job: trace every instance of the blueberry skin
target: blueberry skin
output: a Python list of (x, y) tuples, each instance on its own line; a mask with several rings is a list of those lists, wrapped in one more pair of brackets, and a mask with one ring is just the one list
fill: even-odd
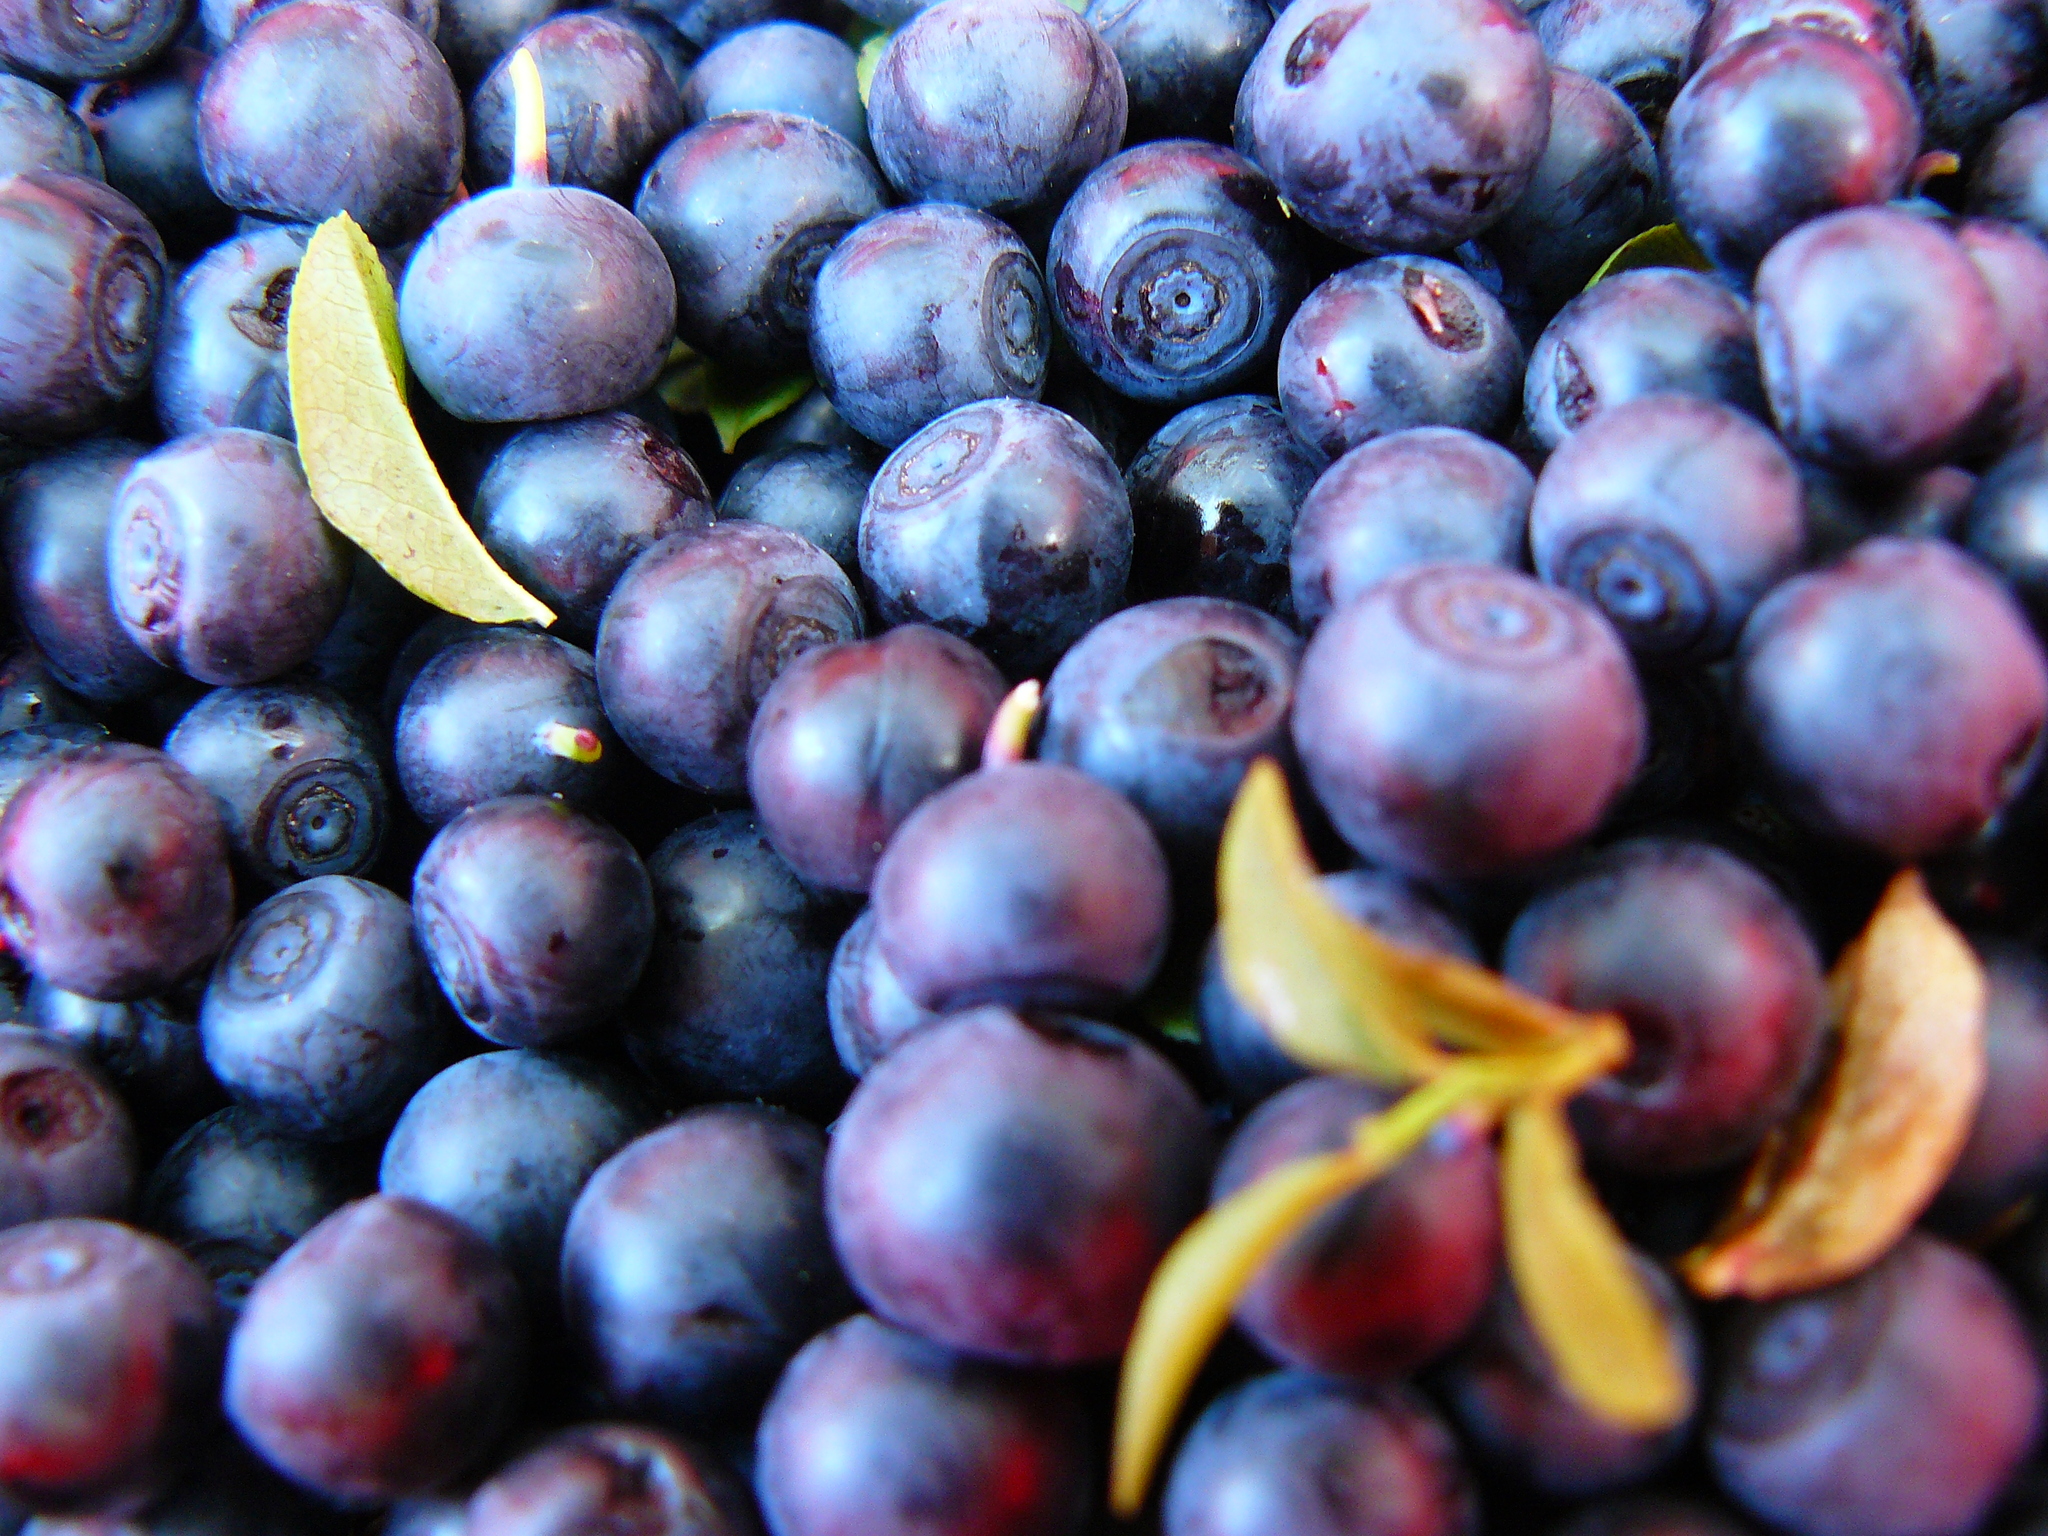
[(1542, 49), (1528, 22), (1511, 0), (1455, 0), (1429, 7), (1356, 7), (1347, 0), (1316, 0), (1279, 17), (1244, 77), (1235, 116), (1237, 147), (1265, 168), (1290, 206), (1320, 232), (1365, 253), (1446, 250), (1485, 231), (1522, 195), (1542, 155), (1549, 135), (1550, 87)]
[(1138, 995), (1158, 971), (1170, 922), (1167, 864), (1149, 825), (1125, 797), (1074, 768), (1045, 761), (986, 768), (929, 798), (902, 824), (877, 869), (871, 894), (877, 915), (876, 941), (907, 992), (920, 1006), (948, 1011), (985, 1002), (1076, 1008), (1113, 1007)]
[(1833, 33), (1806, 27), (1779, 27), (1742, 37), (1705, 62), (1673, 102), (1660, 147), (1666, 188), (1676, 220), (1717, 265), (1743, 278), (1755, 272), (1768, 250), (1797, 227), (1836, 210), (1884, 202), (1900, 193), (1920, 144), (1919, 116), (1901, 75), (1879, 56)]
[(94, 438), (48, 455), (18, 471), (0, 495), (0, 553), (4, 553), (16, 617), (58, 678), (81, 696), (105, 703), (121, 702), (150, 690), (164, 679), (163, 670), (133, 643), (115, 617), (108, 594), (107, 532), (120, 482), (146, 450), (141, 444), (118, 438)]
[(32, 979), (20, 1008), (22, 1020), (80, 1051), (134, 1110), (144, 1136), (152, 1146), (161, 1146), (224, 1100), (206, 1064), (194, 1009), (181, 996), (110, 1004), (70, 993)]
[(383, 1147), (378, 1180), (380, 1192), (421, 1200), (459, 1218), (497, 1247), (536, 1310), (551, 1306), (559, 1283), (562, 1236), (577, 1196), (596, 1169), (643, 1130), (647, 1116), (632, 1090), (613, 1073), (591, 1062), (526, 1050), (505, 1050), (470, 1057), (443, 1070), (414, 1093)]
[(676, 137), (650, 168), (633, 206), (667, 257), (679, 294), (677, 330), (684, 341), (737, 368), (784, 372), (800, 367), (807, 356), (814, 292), (821, 264), (848, 232), (886, 207), (886, 189), (868, 158), (847, 139), (810, 119), (779, 112), (743, 112), (717, 118)]
[(1716, 400), (1767, 421), (1767, 410), (1750, 307), (1721, 282), (1680, 268), (1650, 268), (1614, 274), (1564, 306), (1545, 328), (1530, 353), (1522, 397), (1529, 432), (1543, 448), (1554, 449), (1603, 410), (1652, 393), (1675, 392)]
[(757, 454), (736, 469), (719, 498), (718, 517), (763, 523), (802, 536), (830, 556), (853, 577), (858, 575), (857, 537), (860, 512), (875, 465), (865, 451), (847, 446), (789, 444)]
[[(1593, 1156), (1634, 1173), (1673, 1174), (1728, 1164), (1747, 1153), (1794, 1108), (1810, 1077), (1823, 1043), (1826, 1003), (1819, 956), (1799, 917), (1783, 896), (1752, 868), (1708, 843), (1649, 837), (1611, 846), (1574, 875), (1546, 889), (1522, 912), (1509, 935), (1501, 969), (1515, 982), (1539, 996), (1585, 1012), (1616, 1012), (1629, 1026), (1636, 1052), (1626, 1067), (1583, 1090), (1573, 1105), (1582, 1141)], [(1668, 913), (1685, 911), (1684, 925), (1671, 924)]]
[(267, 681), (308, 660), (343, 609), (352, 573), (348, 547), (315, 506), (293, 445), (263, 432), (223, 427), (176, 439), (138, 460), (119, 490), (107, 534), (109, 581), (115, 615), (131, 640), (152, 658), (203, 683), (242, 686)]
[(1930, 57), (1917, 85), (1928, 143), (1973, 154), (2005, 118), (2040, 94), (2048, 79), (2041, 62), (2048, 49), (2048, 20), (2037, 7), (2012, 0), (1964, 0), (1960, 3), (1915, 6), (1916, 30)]
[(781, 671), (808, 649), (860, 638), (864, 627), (859, 598), (841, 567), (801, 537), (762, 524), (730, 523), (669, 535), (641, 554), (622, 576), (603, 614), (596, 653), (598, 682), (604, 708), (629, 749), (660, 776), (710, 794), (735, 795), (744, 789), (746, 740), (760, 702)]
[(123, 1217), (130, 1207), (137, 1181), (137, 1149), (133, 1123), (121, 1098), (80, 1049), (45, 1029), (0, 1024), (0, 1230), (55, 1217)]
[(759, 1527), (746, 1488), (703, 1450), (641, 1425), (599, 1424), (561, 1430), (492, 1474), (470, 1497), (463, 1529), (488, 1530), (500, 1536), (574, 1536), (593, 1531), (628, 1530), (648, 1536), (754, 1536)]
[(200, 1008), (200, 1027), (208, 1064), (228, 1093), (275, 1129), (309, 1140), (339, 1142), (384, 1132), (417, 1089), (444, 1063), (450, 1042), (430, 982), (412, 939), (413, 915), (406, 902), (382, 887), (347, 876), (321, 876), (271, 897), (251, 912), (219, 960)]
[(1603, 82), (1617, 91), (1653, 134), (1661, 128), (1670, 105), (1689, 72), (1694, 37), (1711, 8), (1710, 0), (1551, 0), (1531, 18), (1553, 68), (1568, 70)]
[(915, 433), (886, 460), (869, 488), (859, 527), (859, 566), (882, 624), (927, 623), (972, 642), (1013, 678), (1043, 673), (1077, 639), (1117, 605), (1128, 579), (1134, 535), (1128, 496), (1114, 461), (1093, 436), (1069, 415), (1029, 401), (990, 399), (949, 412)]
[(1119, 392), (1137, 399), (1182, 406), (1242, 384), (1271, 364), (1283, 325), (1307, 287), (1305, 267), (1272, 184), (1255, 165), (1233, 151), (1189, 138), (1146, 144), (1115, 156), (1091, 172), (1068, 200), (1052, 230), (1047, 261), (1061, 332), (1090, 369)]
[(1245, 771), (1257, 756), (1286, 756), (1288, 720), (1302, 641), (1283, 624), (1258, 610), (1222, 599), (1183, 596), (1127, 607), (1098, 624), (1063, 657), (1046, 684), (1039, 758), (1079, 769), (1125, 795), (1149, 823), (1164, 849), (1184, 868), (1212, 870), (1216, 846)]
[(865, 895), (885, 846), (918, 804), (979, 765), (982, 742), (1007, 689), (994, 664), (964, 641), (923, 625), (904, 625), (875, 639), (809, 651), (786, 669), (765, 697), (750, 734), (747, 783), (763, 827), (774, 846), (804, 881), (832, 889)]
[(1787, 581), (1759, 606), (1744, 630), (1737, 660), (1746, 726), (1790, 808), (1810, 825), (1910, 863), (1971, 836), (2015, 798), (2034, 770), (2048, 704), (2048, 662), (2011, 597), (1979, 564), (1947, 545), (1930, 539), (1875, 538), (1831, 566)]
[(167, 1490), (190, 1465), (186, 1459), (210, 1424), (223, 1344), (223, 1323), (206, 1278), (181, 1252), (161, 1240), (105, 1220), (57, 1220), (0, 1231), (0, 1332), (11, 1341), (0, 1366), (0, 1489), (43, 1512), (117, 1516), (137, 1512)]
[(1177, 1452), (1165, 1487), (1162, 1529), (1166, 1536), (1470, 1536), (1479, 1529), (1477, 1503), (1450, 1432), (1420, 1397), (1401, 1385), (1357, 1386), (1296, 1371), (1258, 1376), (1215, 1399), (1203, 1413)]
[(955, 408), (995, 396), (1038, 399), (1045, 386), (1052, 330), (1044, 284), (1029, 250), (1007, 226), (973, 210), (941, 203), (885, 211), (853, 230), (818, 267), (813, 292), (810, 345), (813, 368), (832, 404), (854, 429), (885, 447), (894, 447), (929, 422)]
[(1989, 1271), (1967, 1253), (1914, 1233), (1874, 1267), (1848, 1282), (1774, 1303), (1744, 1306), (1720, 1344), (1720, 1385), (1712, 1407), (1707, 1447), (1722, 1485), (1747, 1509), (1796, 1536), (1954, 1536), (1975, 1529), (2038, 1436), (2042, 1382), (2022, 1321)]
[(349, 212), (374, 244), (400, 244), (423, 233), (457, 189), (462, 171), (463, 113), (453, 78), (430, 39), (371, 0), (315, 0), (308, 6), (280, 6), (248, 24), (205, 76), (198, 102), (198, 140), (207, 180), (221, 200), (236, 209), (280, 221), (318, 223), (338, 212)]
[(552, 420), (620, 407), (653, 385), (669, 350), (677, 312), (675, 283), (651, 233), (610, 197), (582, 189), (508, 186), (471, 198), (438, 219), (416, 248), (398, 290), (398, 325), (408, 359), (423, 385), (444, 409), (461, 420), (495, 422)]
[(842, 1066), (850, 1076), (861, 1077), (895, 1045), (915, 1031), (939, 1021), (944, 1015), (919, 1007), (904, 990), (873, 940), (875, 917), (872, 907), (863, 910), (842, 936), (835, 949), (827, 980), (827, 1006), (831, 1036)]
[(48, 763), (18, 791), (0, 821), (0, 917), (13, 952), (35, 975), (63, 989), (107, 1002), (158, 995), (205, 964), (225, 944), (234, 916), (227, 836), (213, 798), (187, 772), (161, 753), (121, 742), (90, 746)]
[(155, 358), (153, 382), (157, 416), (168, 437), (176, 437), (222, 427), (247, 427), (285, 437), (294, 436), (285, 359), (286, 323), (296, 272), (311, 234), (307, 227), (273, 226), (237, 236), (213, 248), (188, 267), (167, 300)]
[(350, 1154), (274, 1130), (256, 1112), (236, 1105), (194, 1124), (160, 1159), (144, 1187), (140, 1208), (143, 1225), (180, 1246), (205, 1271), (224, 1307), (238, 1311), (254, 1281), (299, 1238), (362, 1190)]
[(1999, 576), (2016, 598), (2035, 614), (2048, 613), (2048, 458), (2038, 439), (2011, 450), (1982, 477), (1971, 494), (1959, 538), (1967, 549)]
[(866, 112), (857, 84), (855, 51), (832, 32), (797, 21), (769, 21), (738, 29), (718, 41), (694, 64), (680, 93), (684, 125), (693, 127), (712, 118), (731, 113), (760, 111), (783, 113), (810, 119), (832, 130), (863, 151), (868, 147)]
[(108, 8), (26, 4), (10, 6), (0, 20), (0, 57), (10, 72), (66, 82), (102, 79), (134, 73), (171, 45), (185, 27), (191, 13), (181, 0), (121, 0)]
[(2039, 237), (2048, 238), (2048, 103), (2036, 103), (2016, 111), (1995, 130), (1977, 158), (1970, 177), (1967, 206), (1971, 213), (2009, 220), (2025, 227)]
[(806, 0), (650, 0), (645, 7), (664, 19), (692, 48), (700, 52), (734, 31), (785, 15), (824, 22), (828, 15), (838, 16), (844, 13), (826, 10)]
[(1621, 640), (1597, 611), (1568, 594), (1500, 568), (1442, 564), (1419, 567), (1387, 579), (1325, 621), (1308, 647), (1299, 673), (1293, 735), (1310, 784), (1337, 829), (1362, 857), (1428, 880), (1500, 874), (1558, 852), (1592, 831), (1633, 776), (1642, 758), (1647, 728), (1642, 698)]
[(318, 1224), (257, 1282), (230, 1339), (223, 1396), (228, 1415), (244, 1439), (278, 1470), (325, 1498), (349, 1507), (379, 1504), (444, 1483), (477, 1461), (511, 1417), (522, 1371), (526, 1324), (515, 1279), (488, 1243), (456, 1219), (418, 1201), (374, 1195), (344, 1207)]
[(46, 170), (104, 179), (105, 170), (99, 148), (85, 124), (57, 94), (30, 80), (9, 74), (0, 80), (0, 176), (26, 171)]
[(571, 1333), (584, 1356), (591, 1383), (614, 1410), (663, 1426), (714, 1426), (757, 1407), (802, 1341), (847, 1313), (853, 1305), (827, 1235), (822, 1189), (825, 1143), (818, 1130), (786, 1113), (755, 1105), (728, 1104), (698, 1108), (627, 1145), (590, 1178), (570, 1218), (562, 1256), (562, 1290)]
[(1294, 610), (1304, 626), (1314, 626), (1391, 574), (1419, 565), (1449, 560), (1517, 569), (1524, 564), (1529, 507), (1536, 481), (1521, 461), (1505, 449), (1458, 427), (1416, 427), (1374, 438), (1347, 452), (1322, 474), (1302, 502), (1289, 560)]
[(233, 213), (216, 197), (206, 180), (197, 143), (197, 96), (211, 58), (195, 49), (175, 46), (143, 74), (82, 85), (73, 100), (74, 110), (97, 142), (109, 184), (129, 198), (162, 235), (168, 247), (182, 254), (199, 251), (230, 234)]
[[(1236, 1320), (1267, 1353), (1286, 1366), (1369, 1380), (1408, 1374), (1455, 1343), (1476, 1321), (1492, 1290), (1500, 1254), (1499, 1177), (1490, 1141), (1455, 1122), (1447, 1122), (1376, 1183), (1330, 1206), (1267, 1259), (1236, 1304)], [(1358, 1121), (1384, 1111), (1392, 1096), (1366, 1084), (1325, 1077), (1297, 1083), (1267, 1100), (1239, 1128), (1220, 1158), (1211, 1199), (1217, 1204), (1291, 1160), (1346, 1148)]]
[(768, 1523), (779, 1536), (863, 1536), (880, 1531), (974, 1532), (978, 1536), (1076, 1536), (1086, 1526), (1093, 1498), (1091, 1457), (1079, 1404), (1063, 1382), (961, 1359), (932, 1343), (866, 1314), (848, 1319), (809, 1342), (791, 1363), (761, 1421), (756, 1440), (755, 1483)]
[(437, 50), (443, 55), (456, 80), (467, 86), (481, 80), (503, 55), (511, 51), (520, 38), (564, 8), (564, 0), (441, 0), (433, 36)]
[(1484, 238), (1505, 277), (1546, 314), (1578, 294), (1614, 249), (1665, 217), (1661, 181), (1654, 143), (1626, 101), (1607, 84), (1554, 66), (1551, 72), (1552, 105), (1549, 137), (1527, 189)]
[(216, 797), (239, 863), (272, 889), (317, 876), (366, 874), (377, 862), (389, 817), (389, 796), (381, 761), (385, 749), (379, 733), (364, 714), (325, 688), (301, 682), (212, 691), (185, 713), (163, 748)]
[(1334, 457), (1376, 436), (1414, 426), (1456, 426), (1487, 435), (1511, 412), (1524, 369), (1524, 349), (1499, 301), (1476, 280), (1450, 263), (1425, 257), (1387, 257), (1339, 272), (1312, 291), (1286, 326), (1278, 358), (1279, 397), (1291, 428), (1305, 441)]
[(1161, 1058), (1129, 1035), (1082, 1020), (986, 1007), (959, 1014), (902, 1042), (864, 1077), (835, 1128), (824, 1175), (826, 1206), (836, 1248), (856, 1289), (879, 1315), (951, 1349), (1012, 1364), (1066, 1366), (1111, 1359), (1124, 1347), (1153, 1266), (1202, 1206), (1213, 1153), (1207, 1122), (1192, 1091)]
[(27, 726), (0, 734), (0, 814), (31, 776), (52, 758), (70, 756), (82, 749), (109, 740), (109, 734), (103, 725), (67, 722)]
[(1191, 136), (1225, 143), (1231, 138), (1232, 112), (1240, 82), (1271, 27), (1274, 11), (1262, 0), (1092, 0), (1085, 15), (1115, 53), (1127, 85), (1129, 142)]
[(1920, 63), (1918, 6), (1898, 0), (1714, 0), (1694, 37), (1692, 61), (1696, 71), (1738, 43), (1772, 28), (1818, 31), (1846, 40), (1909, 78)]
[[(196, 0), (197, 37), (194, 41), (203, 43), (207, 55), (216, 56), (225, 51), (245, 27), (258, 16), (275, 8), (285, 0)], [(431, 38), (436, 35), (441, 11), (439, 0), (375, 0), (381, 5)], [(193, 39), (192, 29), (188, 28), (186, 38)]]
[(2019, 226), (1998, 220), (1972, 219), (1955, 226), (1954, 235), (1989, 289), (1999, 321), (1999, 330), (2010, 346), (2016, 378), (2013, 399), (1992, 433), (1999, 446), (2032, 440), (2048, 430), (2048, 246)]
[(399, 782), (408, 803), (424, 824), (438, 828), (469, 807), (509, 795), (551, 795), (580, 810), (600, 807), (616, 781), (621, 749), (600, 705), (593, 657), (553, 636), (513, 627), (491, 627), (459, 640), (436, 653), (417, 674), (399, 711), (392, 744)]
[[(630, 26), (600, 12), (552, 16), (519, 39), (539, 67), (548, 119), (548, 179), (552, 185), (587, 188), (626, 202), (649, 160), (684, 126), (681, 102), (657, 52)], [(467, 178), (478, 187), (507, 182), (512, 171), (513, 93), (508, 59), (501, 58), (470, 97)]]
[(553, 799), (522, 795), (488, 801), (463, 812), (435, 834), (413, 875), (413, 908), (420, 945), (445, 993), (465, 1023), (486, 1039), (505, 1046), (538, 1046), (559, 1041), (601, 1022), (619, 1008), (636, 985), (649, 954), (654, 926), (653, 897), (646, 868), (623, 837), (608, 826)]
[(648, 860), (655, 895), (656, 939), (645, 982), (628, 1022), (627, 1045), (639, 1067), (671, 1092), (687, 1098), (765, 1098), (819, 1113), (834, 1108), (846, 1092), (831, 1040), (825, 998), (827, 970), (845, 915), (836, 901), (805, 884), (771, 847), (756, 821), (743, 811), (727, 811), (685, 825), (665, 841)]
[(1750, 416), (1716, 402), (1679, 393), (1643, 397), (1608, 409), (1559, 445), (1538, 478), (1529, 514), (1530, 547), (1538, 574), (1600, 609), (1645, 664), (1685, 664), (1716, 660), (1731, 651), (1744, 621), (1767, 591), (1799, 568), (1805, 545), (1804, 499), (1798, 471), (1774, 435)]
[[(1579, 1404), (1559, 1380), (1545, 1348), (1534, 1334), (1510, 1284), (1500, 1286), (1475, 1331), (1437, 1377), (1456, 1419), (1484, 1458), (1519, 1482), (1555, 1499), (1584, 1497), (1637, 1483), (1672, 1460), (1689, 1438), (1690, 1419), (1661, 1432), (1628, 1431), (1601, 1419)], [(1697, 1395), (1702, 1377), (1700, 1332), (1682, 1292), (1663, 1269), (1636, 1255), (1635, 1270), (1664, 1321), (1682, 1368)]]
[(1125, 135), (1128, 105), (1124, 73), (1109, 44), (1063, 0), (940, 0), (906, 21), (883, 48), (871, 82), (868, 103), (869, 134), (882, 171), (907, 201), (957, 203), (1001, 214), (1056, 204), (1081, 178), (1119, 149)]
[[(1309, 1075), (1308, 1070), (1281, 1050), (1263, 1025), (1234, 994), (1225, 975), (1217, 943), (1213, 936), (1203, 955), (1194, 1011), (1205, 1055), (1233, 1103), (1249, 1109)], [(1322, 876), (1318, 881), (1325, 896), (1347, 917), (1370, 928), (1386, 940), (1413, 949), (1481, 964), (1480, 952), (1470, 934), (1402, 878), (1373, 870), (1350, 870)]]
[(2026, 948), (2007, 940), (1979, 939), (1973, 942), (1986, 973), (1986, 1077), (1971, 1132), (1943, 1187), (1937, 1211), (1952, 1226), (1985, 1225), (2048, 1179), (2048, 965)]
[(52, 171), (28, 171), (0, 180), (0, 433), (33, 439), (66, 438), (92, 430), (116, 407), (137, 398), (147, 386), (165, 280), (166, 256), (159, 236), (132, 203), (99, 181)]

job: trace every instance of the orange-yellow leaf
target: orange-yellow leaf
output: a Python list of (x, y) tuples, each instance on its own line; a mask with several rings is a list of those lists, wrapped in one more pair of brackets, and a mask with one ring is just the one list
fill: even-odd
[(1930, 899), (1916, 871), (1894, 877), (1862, 937), (1845, 952), (1831, 979), (1836, 1038), (1832, 1066), (1806, 1105), (1762, 1150), (1720, 1231), (1684, 1260), (1681, 1272), (1701, 1295), (1765, 1298), (1816, 1288), (1861, 1272), (1895, 1244), (1938, 1191), (1967, 1137), (1983, 1085), (1985, 984), (1981, 966), (1971, 948)]
[(1561, 1384), (1591, 1413), (1631, 1433), (1655, 1433), (1683, 1421), (1692, 1410), (1692, 1383), (1655, 1301), (1642, 1284), (1628, 1247), (1582, 1176), (1577, 1150), (1557, 1097), (1525, 1097), (1506, 1112), (1502, 1149), (1502, 1193), (1505, 1247), (1517, 1297)]

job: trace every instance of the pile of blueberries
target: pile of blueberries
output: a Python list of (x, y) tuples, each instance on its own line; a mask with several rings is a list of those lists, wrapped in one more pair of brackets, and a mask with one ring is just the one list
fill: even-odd
[[(1950, 1536), (2048, 1529), (2038, 1337), (2048, 1321), (2048, 782), (2048, 0), (1132, 0), (664, 0), (579, 12), (555, 0), (103, 0), (0, 0), (0, 802), (0, 1532), (62, 1536), (1466, 1536)], [(1387, 1094), (1299, 1069), (1234, 996), (1212, 950), (1217, 840), (1248, 764), (1282, 762), (1334, 903), (1400, 943), (1484, 961), (1544, 998), (1625, 1017), (1635, 1054), (1573, 1106), (1587, 1164), (1667, 1311), (1698, 1391), (1691, 1422), (1649, 1437), (1595, 1420), (1562, 1389), (1503, 1278), (1496, 1152), (1460, 1120), (1291, 1241), (1244, 1295), (1140, 1528), (1112, 1521), (1103, 1490), (1117, 1362), (1159, 1259), (1208, 1202), (1344, 1138)], [(1900, 865), (1918, 865), (1989, 974), (1988, 1085), (1968, 1145), (1922, 1226), (1861, 1277), (1789, 1300), (1698, 1305), (1669, 1272), (1827, 1063), (1827, 969)], [(295, 449), (285, 338), (311, 228), (346, 211), (386, 257), (423, 440), (481, 542), (559, 621), (486, 627), (432, 611), (322, 521)], [(515, 46), (544, 83), (548, 176), (513, 171)], [(809, 371), (817, 388), (724, 452), (697, 404), (770, 398)]]

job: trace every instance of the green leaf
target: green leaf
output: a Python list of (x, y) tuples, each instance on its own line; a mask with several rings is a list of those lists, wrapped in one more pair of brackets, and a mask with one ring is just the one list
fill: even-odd
[(879, 32), (867, 40), (858, 50), (856, 64), (857, 89), (864, 108), (868, 105), (873, 78), (877, 70), (881, 55), (893, 33)]
[(815, 386), (815, 379), (807, 372), (761, 381), (737, 377), (731, 371), (710, 363), (705, 376), (703, 409), (708, 413), (724, 451), (730, 455), (744, 433), (776, 417), (802, 400)]
[(307, 246), (294, 283), (287, 330), (287, 358), (293, 417), (301, 460), (313, 498), (326, 519), (415, 595), (448, 612), (483, 623), (526, 621), (550, 624), (555, 615), (501, 570), (456, 509), (409, 415), (404, 394), (405, 364), (390, 284), (375, 250), (357, 225), (344, 213), (321, 224)]
[(1614, 251), (1601, 265), (1587, 285), (1589, 289), (1615, 273), (1651, 267), (1676, 267), (1703, 272), (1712, 271), (1712, 263), (1677, 224), (1668, 224), (1654, 227), (1635, 236)]

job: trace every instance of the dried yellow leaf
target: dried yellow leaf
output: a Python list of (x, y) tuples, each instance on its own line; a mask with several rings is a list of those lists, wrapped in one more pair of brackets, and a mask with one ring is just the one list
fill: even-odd
[(1576, 1147), (1557, 1097), (1523, 1098), (1506, 1112), (1502, 1145), (1502, 1193), (1505, 1248), (1518, 1299), (1534, 1333), (1547, 1352), (1561, 1384), (1591, 1413), (1630, 1433), (1654, 1433), (1682, 1422), (1692, 1410), (1692, 1385), (1671, 1332), (1637, 1272), (1628, 1247), (1584, 1179)]
[(532, 621), (549, 625), (556, 616), (499, 568), (456, 509), (411, 420), (404, 396), (405, 365), (390, 286), (374, 249), (354, 222), (344, 213), (321, 224), (307, 245), (294, 285), (286, 339), (293, 416), (302, 463), (315, 502), (329, 521), (416, 596), (448, 612), (480, 622)]
[(1827, 1285), (1860, 1272), (1894, 1246), (1938, 1191), (1967, 1138), (1983, 1086), (1985, 981), (1975, 953), (1930, 899), (1917, 872), (1908, 870), (1893, 879), (1863, 935), (1844, 954), (1831, 978), (1836, 1038), (1831, 1069), (1800, 1113), (1763, 1148), (1720, 1231), (1682, 1261), (1681, 1272), (1705, 1296), (1775, 1297)]

